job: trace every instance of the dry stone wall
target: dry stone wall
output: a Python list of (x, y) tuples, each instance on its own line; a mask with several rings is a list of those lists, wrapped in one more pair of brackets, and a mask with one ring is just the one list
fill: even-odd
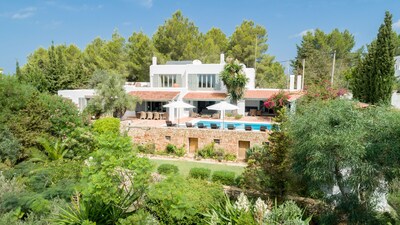
[(249, 142), (251, 148), (253, 145), (260, 145), (268, 141), (269, 132), (233, 130), (215, 130), (209, 129), (187, 128), (165, 127), (128, 127), (128, 134), (132, 139), (134, 143), (141, 144), (154, 143), (158, 151), (164, 150), (167, 144), (170, 143), (179, 147), (184, 146), (188, 154), (190, 146), (189, 139), (197, 139), (197, 146), (199, 149), (212, 142), (218, 142), (217, 147), (223, 148), (227, 152), (237, 155), (239, 158), (243, 158), (243, 154), (239, 154), (239, 141), (244, 142)]

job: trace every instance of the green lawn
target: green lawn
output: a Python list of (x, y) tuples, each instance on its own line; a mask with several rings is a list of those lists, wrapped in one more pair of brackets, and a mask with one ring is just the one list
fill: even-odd
[(151, 159), (149, 160), (156, 164), (156, 169), (159, 165), (164, 164), (171, 164), (176, 165), (179, 169), (179, 173), (183, 175), (184, 176), (188, 176), (190, 169), (194, 167), (201, 167), (210, 169), (212, 172), (218, 170), (222, 170), (231, 171), (235, 172), (236, 176), (241, 175), (244, 170), (245, 167), (240, 166), (236, 166), (219, 164), (215, 164), (198, 162), (188, 161), (171, 160), (155, 159)]

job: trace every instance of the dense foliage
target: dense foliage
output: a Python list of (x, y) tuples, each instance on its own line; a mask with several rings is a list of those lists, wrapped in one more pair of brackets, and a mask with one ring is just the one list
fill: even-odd
[(228, 94), (233, 103), (234, 104), (238, 104), (236, 103), (244, 97), (244, 96), (246, 84), (249, 82), (249, 78), (247, 78), (243, 71), (243, 65), (241, 65), (237, 59), (235, 60), (232, 58), (228, 58), (223, 70), (220, 75), (223, 82), (227, 89)]
[(395, 44), (394, 46), (395, 36), (392, 30), (392, 15), (388, 12), (386, 12), (384, 22), (380, 27), (376, 40), (368, 46), (368, 53), (354, 70), (353, 73), (352, 89), (354, 97), (362, 102), (375, 104), (379, 103), (384, 104), (390, 104), (395, 81), (394, 56)]

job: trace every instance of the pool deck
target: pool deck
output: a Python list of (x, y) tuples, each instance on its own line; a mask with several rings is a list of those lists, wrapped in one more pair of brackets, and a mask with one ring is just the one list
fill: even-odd
[[(126, 120), (120, 122), (123, 123), (121, 124), (126, 125), (130, 124), (130, 126), (139, 127), (160, 127), (165, 126), (166, 123), (165, 120), (142, 120), (135, 118), (134, 118)], [(259, 116), (245, 116), (240, 119), (239, 120), (234, 118), (226, 118), (225, 120), (226, 122), (235, 121), (243, 122), (264, 123), (269, 123), (273, 122), (271, 117)], [(181, 127), (185, 127), (185, 122), (204, 120), (211, 121), (215, 120), (216, 121), (221, 121), (221, 119), (203, 118), (199, 117), (197, 118), (187, 117), (183, 117), (185, 118), (180, 118), (179, 122)]]

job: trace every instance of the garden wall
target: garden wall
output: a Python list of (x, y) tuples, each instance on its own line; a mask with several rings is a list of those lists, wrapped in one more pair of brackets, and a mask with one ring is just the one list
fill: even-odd
[[(193, 154), (196, 147), (199, 149), (212, 142), (220, 143), (215, 146), (223, 149), (228, 153), (236, 154), (239, 159), (243, 159), (243, 149), (248, 143), (251, 147), (255, 145), (260, 145), (268, 141), (269, 133), (257, 131), (223, 130), (202, 129), (194, 128), (159, 127), (128, 127), (128, 134), (132, 139), (134, 143), (141, 144), (154, 143), (158, 151), (164, 150), (166, 145), (170, 143), (180, 147), (184, 145), (188, 153)], [(193, 139), (197, 139), (197, 146), (194, 147)], [(243, 142), (248, 142), (243, 144)]]

